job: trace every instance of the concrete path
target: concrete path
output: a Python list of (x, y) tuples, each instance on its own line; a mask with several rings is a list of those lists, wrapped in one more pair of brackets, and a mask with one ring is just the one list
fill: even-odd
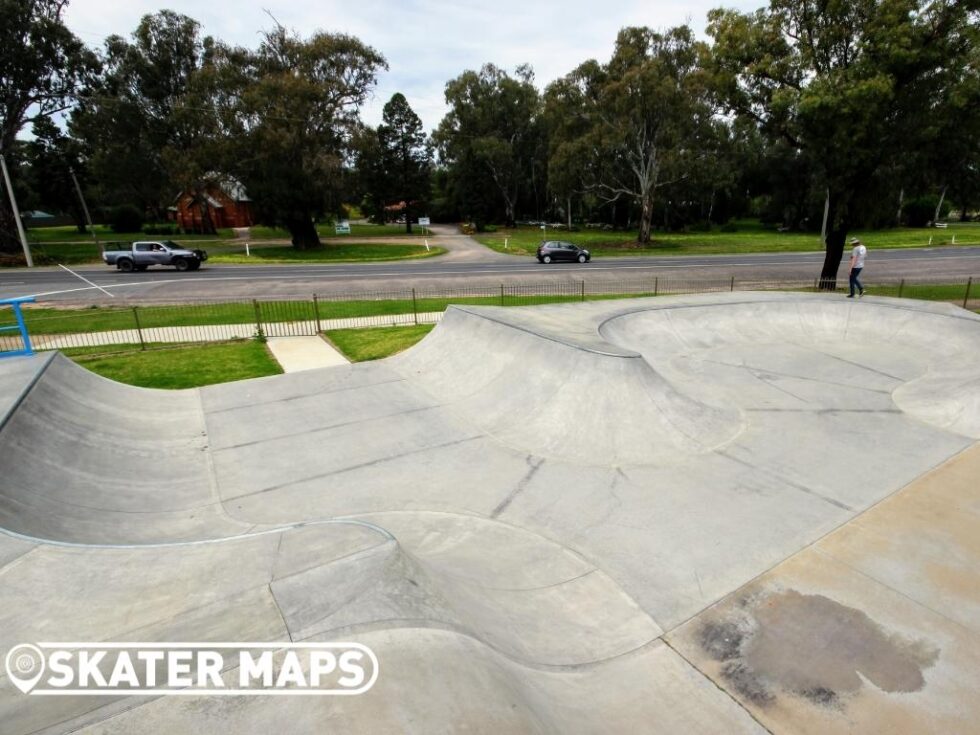
[(436, 224), (430, 227), (433, 236), (429, 241), (431, 245), (447, 248), (448, 253), (440, 259), (440, 262), (459, 263), (492, 263), (513, 262), (513, 257), (493, 250), (480, 243), (471, 236), (462, 234), (457, 225)]
[(372, 691), (357, 697), (28, 697), (0, 679), (0, 716), (6, 732), (261, 732), (286, 721), (291, 731), (590, 733), (972, 732), (980, 718), (980, 547), (976, 546), (980, 425), (980, 316), (946, 305), (868, 297), (856, 302), (824, 294), (734, 293), (512, 309), (453, 306), (429, 338), (392, 359), (174, 392), (142, 390), (107, 382), (55, 354), (0, 362), (0, 652), (22, 642), (148, 640), (357, 641), (376, 651), (382, 674)]
[(299, 336), (295, 337), (272, 337), (267, 340), (267, 345), (271, 353), (286, 373), (344, 365), (350, 362), (335, 348), (319, 336)]

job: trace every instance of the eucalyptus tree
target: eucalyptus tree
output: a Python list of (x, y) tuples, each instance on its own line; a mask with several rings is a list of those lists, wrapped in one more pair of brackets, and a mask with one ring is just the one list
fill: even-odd
[(480, 227), (500, 204), (506, 224), (513, 226), (519, 204), (535, 174), (534, 158), (539, 149), (540, 123), (540, 96), (533, 82), (533, 72), (528, 65), (518, 67), (513, 76), (491, 64), (486, 64), (478, 71), (467, 71), (446, 84), (445, 99), (450, 108), (434, 136), (439, 149), (441, 162), (449, 168), (454, 191), (463, 212), (473, 214)]
[(624, 28), (618, 35), (612, 57), (605, 65), (590, 59), (568, 75), (548, 87), (549, 119), (559, 120), (551, 144), (551, 166), (565, 180), (569, 177), (581, 180), (583, 188), (612, 202), (623, 198), (638, 208), (640, 213), (638, 241), (644, 244), (650, 242), (655, 200), (659, 189), (690, 176), (693, 168), (705, 154), (705, 141), (712, 135), (713, 111), (709, 103), (703, 70), (707, 46), (696, 40), (690, 28), (683, 26), (660, 33), (647, 28)]
[(782, 139), (811, 162), (818, 189), (827, 193), (828, 224), (821, 282), (825, 288), (834, 288), (847, 234), (869, 204), (867, 195), (873, 177), (915, 151), (941, 145), (942, 126), (936, 122), (957, 111), (953, 100), (974, 47), (980, 2), (970, 0), (771, 0), (769, 7), (748, 14), (724, 8), (709, 13), (708, 34), (714, 38), (713, 57), (720, 98), (731, 112), (752, 120), (772, 139)]
[(358, 111), (375, 83), (378, 71), (387, 67), (382, 55), (353, 36), (317, 31), (305, 39), (277, 23), (265, 33), (257, 50), (223, 47), (215, 48), (214, 104), (229, 142), (225, 152), (226, 170), (240, 179), (255, 202), (260, 219), (289, 229), (294, 247), (304, 249), (321, 246), (313, 220), (336, 212), (340, 207), (353, 135), (359, 126)]

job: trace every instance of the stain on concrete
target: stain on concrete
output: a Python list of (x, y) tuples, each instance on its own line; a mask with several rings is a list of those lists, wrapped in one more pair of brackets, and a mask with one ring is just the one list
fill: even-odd
[(843, 698), (856, 694), (865, 679), (884, 692), (903, 693), (919, 691), (925, 684), (924, 670), (935, 663), (940, 652), (923, 641), (910, 640), (888, 632), (863, 612), (821, 595), (810, 595), (788, 590), (753, 599), (753, 605), (738, 605), (727, 618), (707, 622), (699, 629), (699, 641), (703, 650), (716, 661), (723, 662), (721, 674), (734, 690), (753, 703), (764, 706), (772, 701), (778, 692), (792, 693), (822, 707), (841, 708)]
[(729, 621), (725, 622), (709, 621), (702, 626), (698, 634), (701, 647), (714, 659), (718, 661), (727, 661), (741, 656), (741, 646), (744, 637), (737, 624)]

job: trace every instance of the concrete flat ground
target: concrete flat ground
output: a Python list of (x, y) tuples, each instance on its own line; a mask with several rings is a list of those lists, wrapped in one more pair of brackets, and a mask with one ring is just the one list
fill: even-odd
[(980, 714), (980, 391), (980, 316), (943, 304), (817, 294), (735, 293), (511, 309), (454, 307), (426, 340), (397, 357), (180, 392), (147, 391), (113, 384), (53, 355), (0, 361), (0, 650), (40, 640), (357, 641), (376, 651), (382, 674), (370, 692), (356, 697), (29, 697), (0, 680), (0, 717), (4, 732), (314, 732), (690, 732), (694, 733), (975, 732)]

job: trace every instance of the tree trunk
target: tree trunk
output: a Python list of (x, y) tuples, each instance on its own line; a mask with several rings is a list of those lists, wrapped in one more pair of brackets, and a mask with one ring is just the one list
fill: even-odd
[(511, 228), (515, 227), (515, 210), (512, 201), (508, 198), (506, 200), (505, 209), (506, 227)]
[(828, 233), (826, 242), (825, 257), (820, 277), (820, 290), (836, 291), (836, 281), (844, 250), (844, 246), (847, 234), (847, 228), (841, 227), (831, 229)]
[(840, 195), (828, 191), (828, 196), (826, 204), (827, 222), (827, 231), (825, 239), (825, 258), (820, 276), (820, 290), (835, 291), (839, 268), (843, 256), (845, 243), (849, 228), (848, 217), (839, 215), (842, 208)]
[(947, 186), (944, 186), (942, 190), (941, 195), (935, 211), (933, 223), (938, 222), (940, 217), (942, 206), (944, 202), (945, 197), (947, 190)]
[(904, 202), (904, 186), (900, 190), (898, 202), (898, 207), (895, 222), (896, 226), (901, 226), (903, 206)]
[(207, 198), (207, 194), (205, 193), (198, 196), (198, 202), (201, 215), (201, 226), (202, 234), (216, 234), (216, 229), (210, 211), (210, 207)]
[(643, 244), (649, 244), (651, 235), (652, 224), (653, 206), (652, 196), (647, 195), (642, 197), (641, 204), (641, 215), (638, 239), (638, 243)]
[(572, 200), (570, 196), (567, 199), (567, 226), (569, 231), (573, 230), (572, 229)]
[(311, 217), (298, 217), (286, 221), (286, 226), (292, 237), (292, 245), (299, 250), (309, 250), (318, 248), (322, 246), (314, 224)]

